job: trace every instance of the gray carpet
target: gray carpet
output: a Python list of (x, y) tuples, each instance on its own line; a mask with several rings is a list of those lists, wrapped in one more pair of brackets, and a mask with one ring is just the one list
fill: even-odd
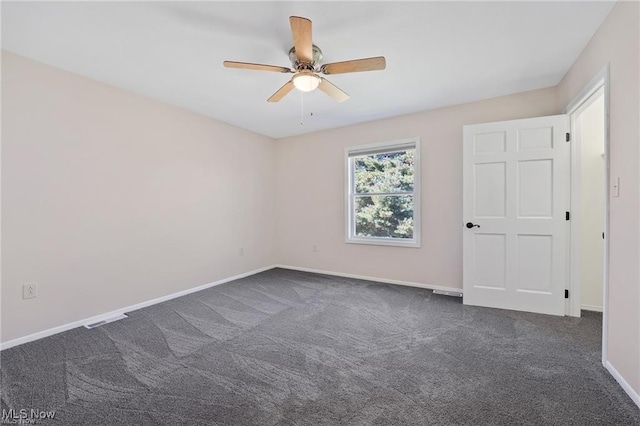
[(2, 388), (2, 409), (56, 410), (54, 419), (36, 424), (94, 425), (578, 425), (640, 425), (640, 411), (599, 363), (601, 316), (587, 313), (581, 320), (462, 306), (460, 299), (433, 295), (432, 291), (276, 269), (131, 313), (129, 318), (90, 330), (80, 328), (1, 352)]

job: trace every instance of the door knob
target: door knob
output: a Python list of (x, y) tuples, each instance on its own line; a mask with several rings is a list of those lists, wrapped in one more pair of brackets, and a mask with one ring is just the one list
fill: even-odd
[(472, 222), (468, 222), (467, 224), (466, 222), (466, 227), (470, 229), (476, 227), (480, 228), (480, 225), (474, 224)]

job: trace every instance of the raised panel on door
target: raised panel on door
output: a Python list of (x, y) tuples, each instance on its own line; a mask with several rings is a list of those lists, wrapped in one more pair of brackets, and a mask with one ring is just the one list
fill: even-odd
[(474, 154), (497, 153), (504, 152), (506, 148), (506, 132), (491, 132), (489, 133), (483, 133), (475, 135), (473, 144)]
[(475, 183), (474, 196), (476, 217), (504, 217), (506, 213), (506, 166), (504, 162), (495, 162), (491, 163), (482, 163), (474, 165)]
[(553, 148), (553, 126), (545, 126), (535, 128), (521, 129), (517, 131), (517, 141), (518, 151), (536, 149)]
[(518, 161), (517, 166), (517, 173), (518, 183), (517, 187), (518, 211), (518, 218), (551, 218), (553, 214), (553, 159), (539, 159), (535, 160)]
[(473, 286), (481, 288), (497, 290), (506, 290), (506, 256), (507, 252), (506, 241), (506, 235), (502, 234), (475, 234), (475, 251), (476, 255), (474, 265), (475, 282)]
[(537, 293), (550, 294), (552, 287), (553, 272), (552, 268), (553, 264), (553, 235), (517, 235), (517, 253), (518, 261), (516, 285), (516, 290), (522, 292), (532, 292)]

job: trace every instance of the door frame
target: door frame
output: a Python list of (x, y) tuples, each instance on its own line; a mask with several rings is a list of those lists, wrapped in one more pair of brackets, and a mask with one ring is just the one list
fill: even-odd
[(567, 315), (575, 317), (581, 317), (581, 293), (580, 270), (581, 255), (580, 250), (580, 227), (581, 221), (580, 208), (582, 199), (581, 194), (581, 153), (579, 135), (576, 119), (585, 107), (594, 101), (593, 95), (602, 89), (604, 98), (604, 129), (605, 207), (605, 235), (603, 259), (603, 312), (602, 335), (602, 360), (603, 366), (607, 359), (608, 323), (608, 286), (609, 252), (610, 202), (609, 198), (610, 186), (609, 125), (610, 99), (609, 66), (608, 64), (598, 73), (591, 80), (565, 108), (563, 113), (570, 115), (571, 148), (570, 171), (571, 204), (569, 272), (569, 286), (570, 296)]

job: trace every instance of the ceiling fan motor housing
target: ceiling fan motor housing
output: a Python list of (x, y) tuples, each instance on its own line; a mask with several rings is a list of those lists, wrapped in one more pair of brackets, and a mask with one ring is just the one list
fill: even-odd
[(288, 55), (294, 69), (297, 70), (302, 70), (317, 71), (318, 66), (322, 60), (323, 56), (321, 49), (318, 46), (314, 45), (312, 46), (313, 56), (313, 62), (309, 63), (302, 62), (298, 60), (295, 50), (295, 46), (291, 48)]

